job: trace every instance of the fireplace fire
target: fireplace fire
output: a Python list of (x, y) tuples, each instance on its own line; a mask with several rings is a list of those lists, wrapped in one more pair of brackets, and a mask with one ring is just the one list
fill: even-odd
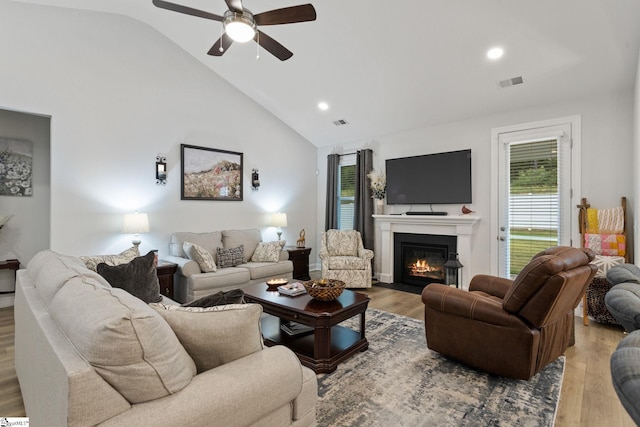
[(395, 272), (394, 277), (396, 282), (423, 287), (431, 283), (445, 283), (445, 269), (444, 265), (450, 253), (455, 252), (456, 240), (455, 236), (426, 235), (403, 233), (395, 233)]

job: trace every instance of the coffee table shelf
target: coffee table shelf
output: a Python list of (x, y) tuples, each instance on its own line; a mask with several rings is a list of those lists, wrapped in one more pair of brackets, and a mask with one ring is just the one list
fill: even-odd
[[(369, 300), (367, 295), (347, 290), (335, 301), (328, 302), (316, 301), (306, 294), (294, 297), (283, 296), (276, 291), (268, 291), (265, 283), (243, 287), (246, 302), (261, 304), (265, 314), (262, 320), (262, 332), (267, 346), (284, 345), (296, 353), (302, 364), (319, 373), (333, 372), (342, 361), (355, 354), (368, 348), (368, 342), (365, 336), (365, 313)], [(281, 321), (294, 321), (314, 328), (313, 332), (302, 335), (291, 336), (280, 329)], [(359, 332), (341, 325), (342, 321), (359, 316)]]

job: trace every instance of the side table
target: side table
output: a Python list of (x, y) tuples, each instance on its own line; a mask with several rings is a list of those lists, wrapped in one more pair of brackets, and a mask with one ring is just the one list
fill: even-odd
[(285, 247), (289, 254), (289, 258), (293, 263), (293, 278), (300, 280), (310, 280), (309, 269), (309, 256), (312, 248), (308, 247), (304, 247), (302, 248), (294, 246), (289, 246)]
[[(20, 263), (17, 259), (11, 259), (4, 261), (0, 261), (0, 270), (3, 269), (8, 269), (13, 270), (14, 274), (14, 279), (15, 281), (15, 276), (18, 269), (19, 269)], [(15, 283), (14, 285), (14, 290), (12, 291), (8, 291), (0, 292), (0, 294), (7, 294), (14, 293), (15, 291)]]
[(177, 264), (163, 261), (159, 261), (157, 267), (157, 273), (160, 289), (160, 293), (165, 296), (173, 300), (174, 300), (174, 274), (177, 270)]

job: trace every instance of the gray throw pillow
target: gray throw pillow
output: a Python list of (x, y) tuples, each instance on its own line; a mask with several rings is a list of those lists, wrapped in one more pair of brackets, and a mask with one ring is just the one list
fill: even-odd
[(223, 291), (213, 294), (207, 295), (197, 300), (188, 303), (182, 304), (182, 307), (210, 307), (231, 304), (245, 304), (244, 293), (241, 289), (233, 289), (228, 291)]
[(159, 291), (159, 285), (155, 262), (155, 254), (152, 250), (147, 255), (134, 258), (130, 263), (114, 266), (110, 266), (104, 263), (97, 264), (97, 272), (108, 281), (112, 287), (120, 288), (124, 290), (147, 303), (154, 303), (162, 301), (162, 297)]
[(240, 245), (240, 246), (233, 248), (224, 249), (220, 248), (216, 248), (217, 252), (217, 258), (219, 268), (224, 268), (233, 267), (240, 264), (244, 263), (244, 245)]

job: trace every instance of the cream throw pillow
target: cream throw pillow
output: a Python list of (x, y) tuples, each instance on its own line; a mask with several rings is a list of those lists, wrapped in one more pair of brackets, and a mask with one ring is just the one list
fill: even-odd
[(197, 262), (202, 272), (216, 272), (217, 268), (213, 257), (207, 250), (200, 246), (190, 242), (184, 242), (183, 247), (184, 252), (187, 254), (188, 258)]
[(251, 258), (252, 262), (279, 262), (280, 253), (286, 242), (287, 241), (281, 240), (280, 241), (264, 242), (259, 242)]
[(151, 305), (169, 324), (187, 352), (195, 362), (198, 374), (200, 373), (264, 349), (260, 327), (260, 319), (262, 312), (262, 307), (257, 304), (233, 304), (203, 308), (199, 307), (183, 307), (159, 303)]

